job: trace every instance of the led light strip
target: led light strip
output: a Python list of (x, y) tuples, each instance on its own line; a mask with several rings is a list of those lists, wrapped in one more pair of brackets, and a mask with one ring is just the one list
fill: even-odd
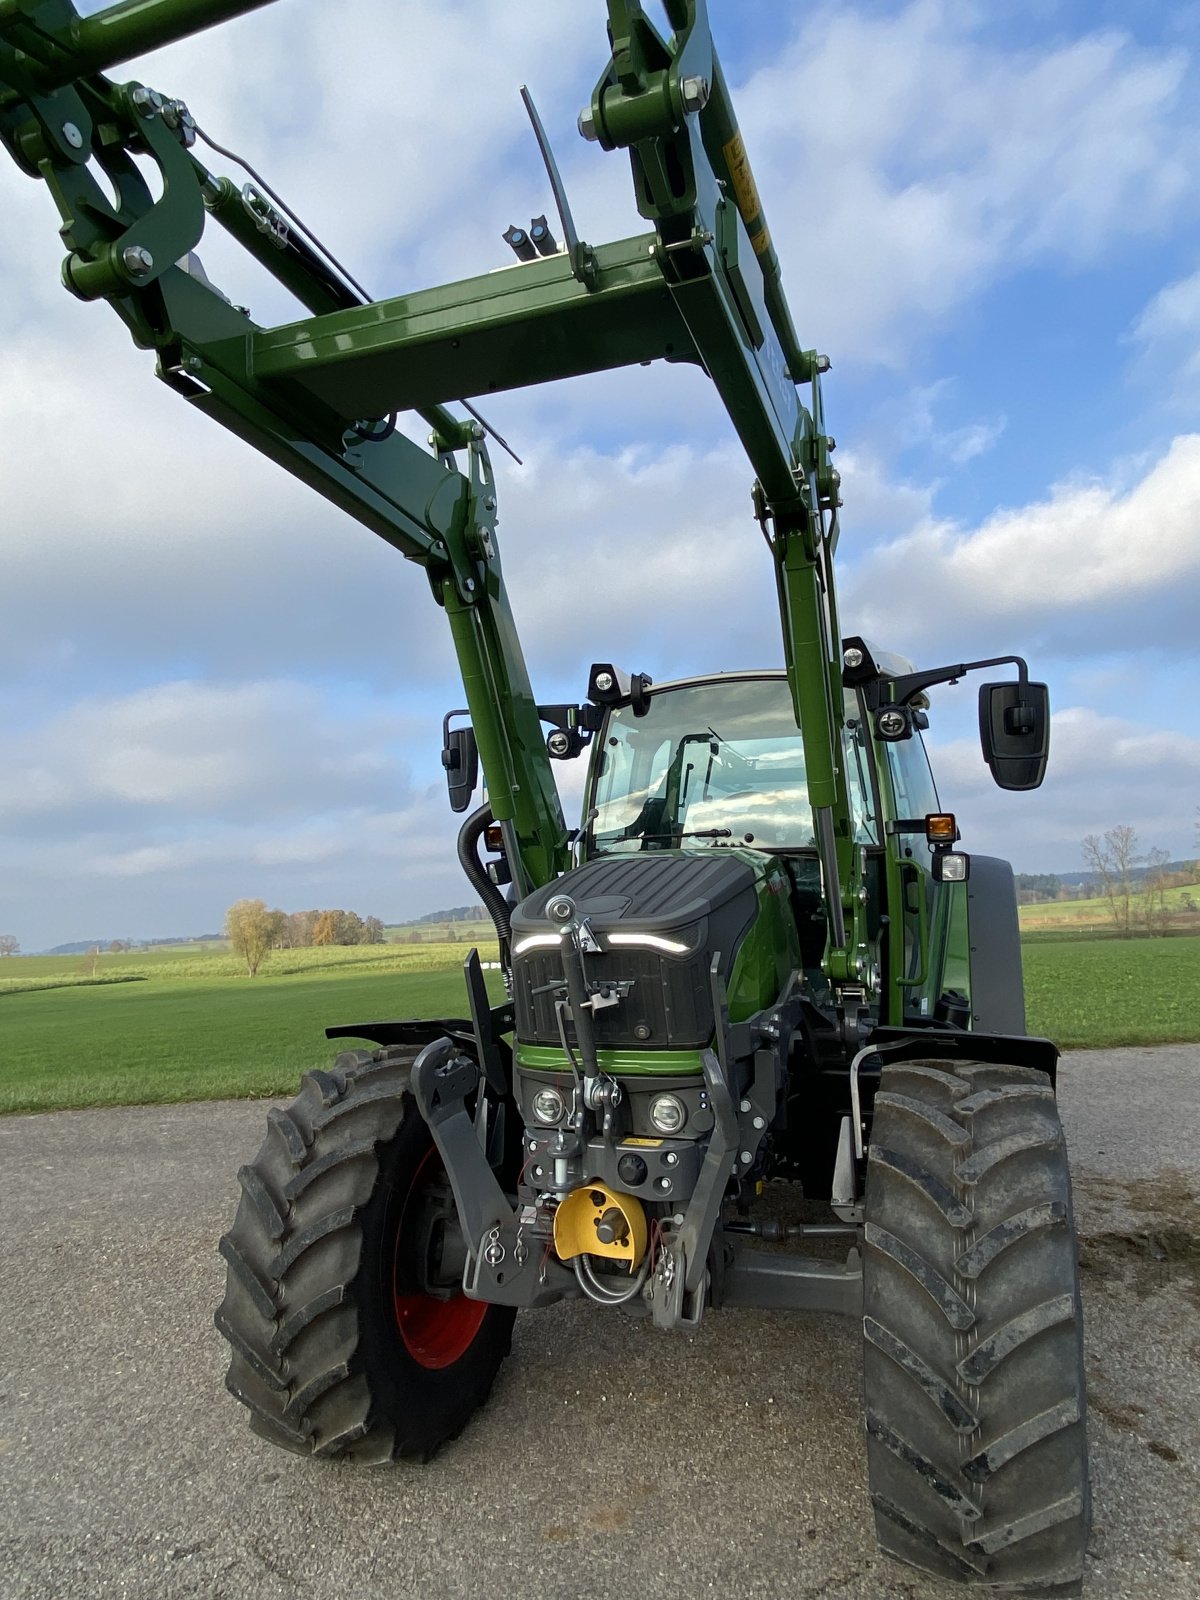
[[(653, 949), (672, 954), (687, 953), (691, 948), (690, 944), (649, 933), (617, 933), (603, 935), (609, 947), (636, 947)], [(560, 945), (562, 934), (535, 934), (526, 936), (513, 945), (513, 954), (518, 955), (537, 948), (555, 948)]]
[(618, 933), (606, 933), (605, 937), (609, 946), (641, 947), (654, 949), (673, 954), (686, 953), (692, 947), (688, 943), (672, 940), (650, 933)]
[(533, 934), (525, 937), (516, 942), (513, 947), (513, 954), (517, 955), (534, 948), (554, 948), (559, 946), (561, 938), (560, 934)]

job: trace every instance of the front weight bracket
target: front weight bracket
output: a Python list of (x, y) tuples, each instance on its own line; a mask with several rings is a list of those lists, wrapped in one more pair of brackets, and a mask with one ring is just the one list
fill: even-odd
[[(428, 1126), (451, 1183), (462, 1229), (473, 1252), (485, 1233), (514, 1221), (515, 1214), (486, 1158), (465, 1102), (480, 1087), (480, 1068), (452, 1039), (444, 1038), (432, 1042), (420, 1052), (411, 1070), (411, 1088), (421, 1115)], [(471, 1262), (468, 1258), (467, 1273), (471, 1274)]]

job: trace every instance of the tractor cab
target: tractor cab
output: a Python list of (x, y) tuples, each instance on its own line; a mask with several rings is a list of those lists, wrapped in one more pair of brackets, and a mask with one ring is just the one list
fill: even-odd
[[(689, 679), (650, 689), (641, 705), (612, 706), (594, 745), (585, 813), (585, 856), (652, 852), (676, 848), (725, 848), (744, 845), (771, 853), (816, 850), (803, 744), (783, 671)], [(854, 797), (856, 831), (878, 843), (873, 821), (874, 803), (863, 751), (858, 746), (847, 763)], [(857, 694), (847, 691), (848, 753), (862, 727)]]
[[(588, 863), (617, 857), (648, 862), (667, 853), (732, 853), (752, 862), (768, 880), (785, 883), (784, 898), (793, 926), (798, 968), (814, 991), (825, 988), (822, 969), (828, 938), (827, 908), (802, 731), (798, 728), (787, 675), (779, 668), (685, 678), (622, 696), (606, 705), (593, 739), (579, 858)], [(882, 743), (873, 738), (873, 715), (864, 684), (841, 689), (841, 760), (848, 802), (847, 834), (857, 853), (869, 905), (870, 965), (864, 968), (868, 991), (882, 983), (881, 960), (886, 954), (879, 915), (888, 893), (886, 861), (889, 819), (936, 813), (939, 803), (919, 731), (926, 721), (922, 710), (907, 742)], [(906, 863), (916, 862), (930, 876), (931, 856), (923, 838), (903, 841)], [(930, 921), (913, 912), (907, 975), (917, 972), (916, 946)], [(896, 674), (913, 670), (900, 658), (885, 658)]]

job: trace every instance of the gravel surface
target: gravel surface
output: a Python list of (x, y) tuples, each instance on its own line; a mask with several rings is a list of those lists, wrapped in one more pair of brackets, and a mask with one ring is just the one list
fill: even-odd
[[(538, 1600), (629, 1600), (630, 1594), (820, 1597), (827, 1600), (949, 1600), (963, 1593), (883, 1560), (874, 1549), (859, 1421), (860, 1337), (850, 1321), (730, 1310), (710, 1317), (694, 1337), (671, 1336), (576, 1303), (518, 1319), (513, 1351), (487, 1408), (431, 1466), (367, 1472), (298, 1459), (257, 1441), (223, 1387), (225, 1347), (210, 1323), (224, 1274), (214, 1246), (236, 1207), (235, 1169), (258, 1147), (265, 1109), (260, 1102), (15, 1116), (0, 1121), (0, 1188), (5, 1236), (0, 1314), (0, 1598), (18, 1600), (82, 1596), (269, 1600), (537, 1595)], [(1083, 1242), (1096, 1520), (1087, 1600), (1200, 1596), (1200, 1295), (1194, 1242), (1200, 1223), (1200, 1046), (1076, 1053), (1062, 1064), (1061, 1098), (1072, 1153)]]

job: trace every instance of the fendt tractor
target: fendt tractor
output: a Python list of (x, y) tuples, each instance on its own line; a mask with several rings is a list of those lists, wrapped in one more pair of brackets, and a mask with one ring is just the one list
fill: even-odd
[[(1080, 1306), (1068, 1167), (1055, 1099), (1056, 1048), (1026, 1035), (1013, 880), (1007, 863), (960, 851), (957, 820), (940, 805), (922, 742), (932, 687), (981, 668), (1005, 668), (979, 690), (981, 752), (1002, 788), (1036, 788), (1048, 759), (1048, 694), (1016, 656), (923, 669), (839, 629), (833, 569), (841, 500), (820, 398), (826, 359), (797, 341), (776, 255), (701, 0), (665, 0), (669, 37), (632, 0), (607, 0), (610, 57), (578, 122), (583, 138), (628, 153), (644, 233), (593, 247), (579, 237), (536, 107), (524, 96), (559, 218), (507, 231), (516, 260), (462, 281), (374, 303), (265, 181), (217, 175), (212, 142), (183, 101), (104, 72), (146, 50), (252, 9), (263, 0), (130, 0), (82, 17), (64, 0), (0, 0), (0, 134), (19, 167), (48, 186), (61, 214), (67, 290), (112, 305), (168, 385), (422, 566), (461, 665), (466, 710), (447, 715), (443, 754), (464, 871), (495, 923), (505, 986), (498, 1004), (472, 951), (462, 1019), (357, 1022), (326, 1030), (356, 1044), (307, 1077), (289, 1110), (273, 1109), (222, 1250), (228, 1285), (215, 1321), (232, 1349), (228, 1383), (258, 1434), (290, 1451), (364, 1463), (427, 1460), (482, 1404), (509, 1349), (515, 1316), (574, 1298), (679, 1335), (724, 1306), (842, 1313), (862, 1319), (870, 1493), (882, 1548), (927, 1571), (1024, 1593), (1078, 1593), (1089, 1518)], [(775, 563), (783, 665), (658, 683), (609, 661), (593, 664), (577, 704), (537, 703), (501, 576), (491, 431), (470, 400), (525, 385), (662, 360), (692, 363), (712, 380), (751, 464), (753, 513)], [(296, 321), (262, 327), (209, 279), (196, 252), (207, 222), (219, 224), (300, 302)], [(581, 825), (565, 823), (551, 762), (588, 758)], [(428, 449), (396, 426), (402, 412), (422, 418)]]

